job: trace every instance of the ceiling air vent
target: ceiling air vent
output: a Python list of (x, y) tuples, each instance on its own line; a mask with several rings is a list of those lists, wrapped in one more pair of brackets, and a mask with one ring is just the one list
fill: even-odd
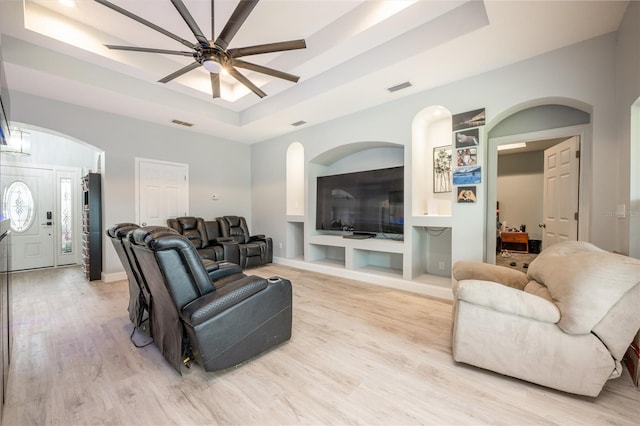
[(307, 123), (306, 121), (302, 120), (292, 123), (291, 124), (292, 126), (297, 127)]
[(412, 86), (412, 84), (408, 81), (401, 83), (391, 87), (387, 88), (388, 91), (392, 93), (398, 91)]
[(187, 127), (191, 127), (195, 124), (187, 122), (175, 119), (174, 120), (173, 118), (172, 123), (180, 125)]

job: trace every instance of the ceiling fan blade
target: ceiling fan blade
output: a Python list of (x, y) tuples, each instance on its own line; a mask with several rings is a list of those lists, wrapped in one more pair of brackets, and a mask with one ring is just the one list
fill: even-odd
[(258, 2), (258, 0), (241, 0), (229, 19), (219, 36), (216, 40), (214, 44), (223, 50), (226, 50), (232, 39), (243, 24), (251, 12)]
[(211, 40), (214, 40), (215, 38), (215, 24), (214, 1), (216, 0), (211, 0), (211, 9), (210, 7), (211, 13)]
[(228, 52), (232, 58), (268, 53), (291, 50), (302, 49), (306, 48), (306, 43), (304, 39), (294, 40), (284, 42), (280, 42), (258, 45), (240, 48), (229, 49)]
[(93, 0), (99, 3), (138, 22), (155, 30), (173, 39), (190, 48), (193, 48), (193, 43), (186, 40), (162, 28), (157, 25), (138, 16), (120, 7), (105, 0)]
[(219, 73), (211, 73), (210, 76), (211, 76), (212, 96), (214, 98), (220, 98), (220, 77)]
[(193, 57), (193, 52), (179, 51), (160, 49), (152, 48), (148, 48), (128, 46), (110, 45), (104, 45), (108, 48), (114, 50), (120, 50), (141, 52), (154, 53), (168, 54)]
[(237, 80), (248, 88), (261, 98), (265, 97), (266, 93), (264, 92), (256, 86), (248, 79), (233, 67), (228, 67), (227, 72)]
[(200, 66), (201, 64), (197, 62), (188, 65), (159, 80), (157, 81), (161, 83), (166, 83), (192, 70)]
[(279, 78), (294, 82), (298, 82), (300, 77), (284, 72), (270, 68), (264, 66), (251, 63), (235, 59), (237, 60), (233, 60), (233, 66), (250, 70), (273, 76)]
[(196, 22), (193, 17), (188, 10), (184, 3), (180, 0), (171, 0), (171, 1), (190, 29), (202, 47), (209, 47), (209, 41), (204, 35)]

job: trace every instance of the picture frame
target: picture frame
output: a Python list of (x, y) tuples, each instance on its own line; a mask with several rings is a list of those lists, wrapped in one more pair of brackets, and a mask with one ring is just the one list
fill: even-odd
[(481, 126), (485, 126), (485, 108), (478, 109), (458, 114), (454, 114), (452, 118), (453, 130), (454, 131), (475, 127)]
[(441, 193), (452, 192), (452, 145), (445, 146), (441, 146), (433, 148), (433, 193)]
[(477, 147), (479, 144), (479, 128), (473, 128), (471, 129), (467, 129), (454, 132), (454, 140), (456, 149), (462, 148), (473, 147)]
[(457, 188), (457, 199), (456, 197), (458, 203), (475, 203), (477, 199), (476, 196), (476, 186), (461, 186)]
[(477, 147), (469, 147), (467, 148), (461, 148), (456, 150), (456, 163), (457, 167), (464, 166), (469, 166), (477, 164)]
[(468, 166), (461, 166), (456, 168), (453, 172), (453, 185), (461, 185), (476, 184), (481, 183), (481, 166), (477, 165), (470, 165)]

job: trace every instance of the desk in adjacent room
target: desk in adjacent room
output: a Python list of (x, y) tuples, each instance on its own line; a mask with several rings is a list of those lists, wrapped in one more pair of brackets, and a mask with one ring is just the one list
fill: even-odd
[(500, 236), (501, 238), (501, 250), (510, 250), (510, 251), (527, 253), (529, 252), (528, 241), (528, 232), (502, 232)]

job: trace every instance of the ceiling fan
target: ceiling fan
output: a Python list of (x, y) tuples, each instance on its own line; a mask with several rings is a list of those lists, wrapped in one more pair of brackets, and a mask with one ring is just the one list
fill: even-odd
[(238, 58), (253, 55), (306, 48), (306, 44), (304, 39), (227, 49), (232, 39), (243, 24), (259, 0), (241, 0), (219, 35), (215, 39), (214, 16), (214, 0), (211, 0), (211, 35), (213, 40), (208, 40), (185, 5), (182, 0), (170, 0), (173, 4), (196, 38), (197, 43), (190, 42), (106, 0), (94, 0), (99, 3), (147, 26), (177, 41), (192, 50), (190, 51), (180, 51), (129, 46), (105, 45), (109, 49), (188, 56), (193, 57), (194, 62), (162, 78), (159, 82), (166, 83), (200, 66), (204, 67), (210, 74), (213, 98), (220, 98), (220, 72), (222, 68), (229, 74), (261, 98), (266, 96), (265, 92), (260, 89), (235, 68), (241, 68), (261, 73), (294, 82), (298, 81), (299, 77), (291, 74), (260, 65), (247, 62)]

